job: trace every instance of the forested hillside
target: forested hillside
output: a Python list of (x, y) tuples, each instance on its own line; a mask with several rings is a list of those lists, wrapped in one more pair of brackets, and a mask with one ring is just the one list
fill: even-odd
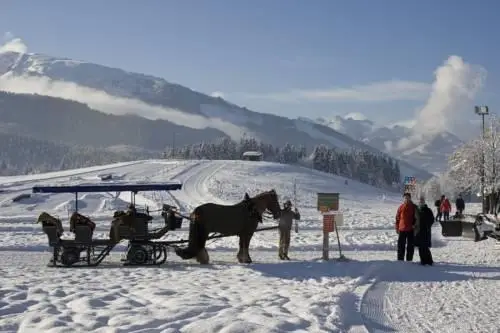
[(357, 180), (361, 182), (380, 187), (393, 187), (400, 183), (400, 170), (398, 162), (382, 154), (374, 154), (370, 152), (358, 150), (342, 151), (322, 145), (316, 147), (313, 151), (308, 153), (304, 146), (287, 145), (279, 147), (260, 142), (253, 138), (242, 139), (238, 142), (226, 138), (210, 143), (200, 143), (167, 150), (164, 156), (166, 158), (199, 159), (230, 160), (241, 159), (244, 151), (259, 151), (263, 153), (263, 160), (288, 164), (297, 164), (306, 165), (320, 171), (326, 172)]

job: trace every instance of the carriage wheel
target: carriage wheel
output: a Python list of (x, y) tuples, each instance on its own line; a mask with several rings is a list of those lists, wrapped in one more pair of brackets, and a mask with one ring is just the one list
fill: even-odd
[(140, 265), (142, 264), (146, 264), (149, 259), (149, 255), (147, 250), (144, 246), (138, 245), (132, 245), (129, 250), (127, 254), (127, 260), (132, 264)]
[(61, 256), (61, 262), (63, 265), (68, 267), (71, 266), (80, 260), (80, 254), (78, 250), (73, 248), (67, 248), (69, 249), (64, 249), (64, 250)]

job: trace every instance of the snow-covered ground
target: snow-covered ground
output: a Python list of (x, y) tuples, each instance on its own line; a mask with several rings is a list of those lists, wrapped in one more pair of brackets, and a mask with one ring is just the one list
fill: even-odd
[[(441, 239), (439, 226), (435, 226), (433, 243), (434, 267), (395, 261), (396, 235), (393, 228), (394, 214), (401, 197), (352, 181), (345, 185), (344, 179), (302, 168), (263, 162), (221, 161), (140, 161), (45, 175), (0, 178), (0, 332), (351, 332), (499, 332), (498, 320), (500, 275), (499, 254), (490, 240), (478, 243), (457, 239)], [(297, 203), (303, 217), (299, 232), (292, 235), (291, 262), (277, 261), (277, 235), (275, 231), (258, 232), (252, 240), (250, 252), (255, 263), (249, 265), (239, 264), (236, 259), (237, 239), (233, 237), (210, 242), (208, 246), (212, 265), (202, 266), (193, 261), (183, 261), (172, 252), (166, 265), (158, 267), (121, 267), (120, 259), (124, 245), (119, 248), (97, 268), (54, 269), (45, 266), (50, 257), (45, 236), (34, 220), (43, 210), (65, 219), (75, 202), (72, 194), (42, 194), (14, 203), (11, 199), (23, 193), (30, 193), (32, 185), (101, 183), (99, 176), (107, 172), (120, 181), (133, 182), (179, 180), (185, 184), (183, 190), (169, 193), (142, 193), (136, 197), (137, 203), (146, 204), (154, 211), (164, 203), (175, 204), (186, 212), (203, 202), (235, 203), (243, 198), (245, 191), (252, 195), (275, 187), (282, 201), (287, 198), (293, 199), (293, 182), (297, 183)], [(315, 208), (317, 192), (340, 192), (345, 224), (340, 231), (340, 238), (347, 262), (320, 260), (322, 239), (320, 216)], [(128, 194), (93, 193), (80, 195), (79, 209), (98, 223), (96, 237), (107, 237), (112, 212), (127, 205)], [(165, 238), (186, 238), (186, 225), (182, 230), (173, 232)], [(331, 257), (338, 257), (336, 242), (332, 234)]]

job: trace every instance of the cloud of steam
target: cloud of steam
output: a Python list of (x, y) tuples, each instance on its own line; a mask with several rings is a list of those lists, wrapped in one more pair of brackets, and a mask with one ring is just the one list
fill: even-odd
[(201, 116), (190, 114), (174, 109), (150, 105), (139, 100), (113, 96), (101, 91), (77, 85), (75, 83), (52, 80), (46, 77), (15, 76), (8, 73), (0, 77), (0, 91), (16, 93), (36, 94), (66, 99), (75, 101), (86, 104), (93, 109), (106, 113), (116, 115), (121, 115), (132, 114), (153, 120), (163, 119), (176, 124), (197, 129), (203, 129), (208, 127), (217, 129), (225, 133), (232, 138), (237, 140), (250, 131), (243, 128), (217, 118), (208, 118)]
[(19, 38), (15, 38), (13, 34), (9, 32), (8, 32), (4, 34), (4, 38), (3, 39), (5, 43), (4, 44), (0, 46), (0, 53), (10, 52), (25, 53), (26, 53), (28, 49), (26, 44)]
[(403, 149), (419, 144), (425, 137), (445, 131), (460, 135), (472, 112), (472, 107), (473, 101), (476, 95), (482, 87), (486, 78), (487, 72), (483, 67), (466, 63), (460, 56), (452, 55), (439, 67), (435, 71), (435, 79), (433, 83), (431, 93), (424, 107), (418, 110), (412, 136), (404, 139), (399, 142), (398, 146)]

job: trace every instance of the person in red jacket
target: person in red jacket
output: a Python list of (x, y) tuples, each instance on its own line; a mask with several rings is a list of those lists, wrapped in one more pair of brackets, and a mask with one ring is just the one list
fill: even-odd
[(444, 195), (441, 196), (441, 200), (440, 211), (442, 212), (443, 218), (444, 221), (448, 221), (451, 209), (451, 205), (449, 199)]
[(397, 260), (404, 260), (406, 251), (406, 261), (412, 261), (415, 249), (414, 236), (414, 226), (418, 220), (418, 210), (416, 205), (412, 202), (410, 193), (406, 193), (403, 195), (404, 201), (399, 207), (396, 214), (395, 229), (398, 234), (397, 255)]

